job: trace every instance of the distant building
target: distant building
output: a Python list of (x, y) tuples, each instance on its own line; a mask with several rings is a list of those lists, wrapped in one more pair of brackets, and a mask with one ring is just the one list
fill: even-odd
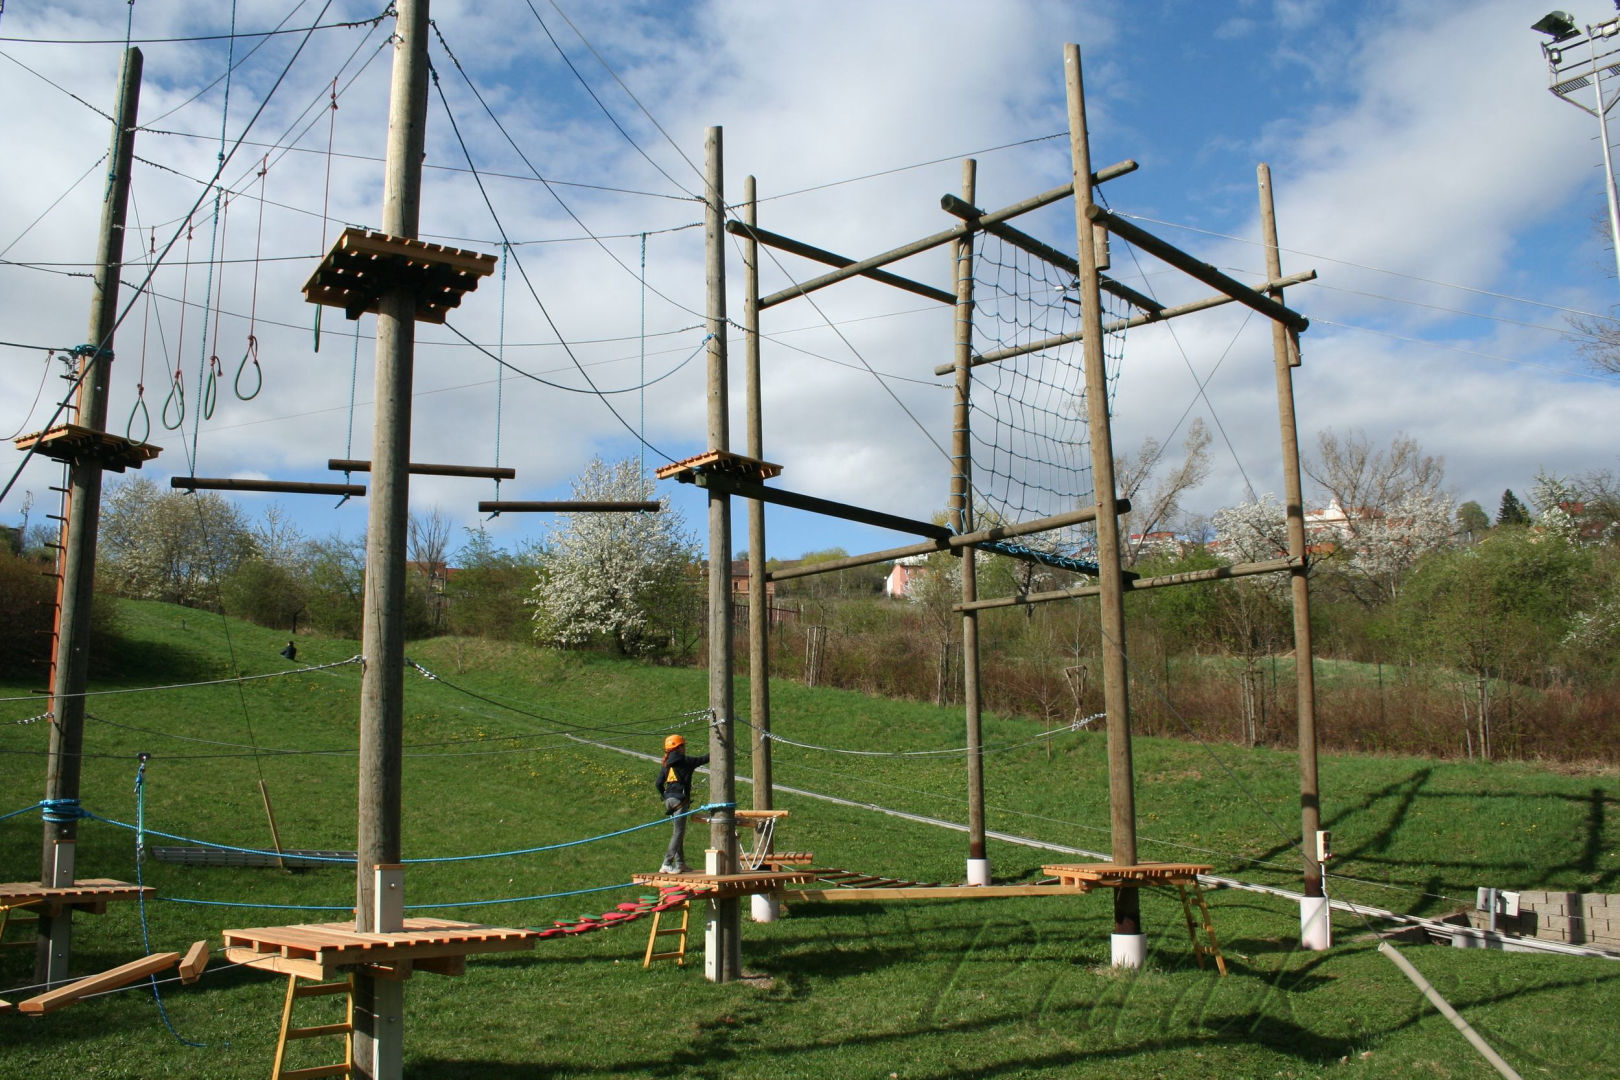
[(885, 596), (891, 598), (911, 598), (922, 580), (931, 571), (927, 565), (928, 555), (908, 556), (896, 561), (885, 581), (883, 591)]

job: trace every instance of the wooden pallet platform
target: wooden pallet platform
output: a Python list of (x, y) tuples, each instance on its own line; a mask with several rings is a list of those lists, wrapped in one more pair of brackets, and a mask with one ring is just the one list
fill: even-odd
[(475, 289), (479, 279), (493, 273), (496, 256), (350, 227), (338, 239), (302, 289), (309, 303), (342, 308), (349, 319), (358, 319), (362, 313), (378, 313), (382, 295), (395, 287), (412, 288), (416, 298), (416, 320), (442, 325), (451, 309), (458, 307), (464, 294)]
[(388, 972), (405, 979), (414, 969), (449, 975), (462, 974), (467, 954), (530, 949), (539, 935), (537, 931), (429, 918), (407, 918), (398, 933), (360, 933), (349, 923), (302, 924), (223, 931), (227, 960), (255, 968), (324, 981), (332, 978), (342, 969), (366, 964), (375, 974)]
[(807, 869), (795, 871), (763, 871), (728, 875), (644, 873), (633, 874), (631, 879), (634, 884), (681, 888), (705, 899), (727, 899), (748, 895), (777, 892), (785, 886), (807, 884), (816, 879), (815, 872)]
[(814, 860), (813, 852), (773, 852), (766, 855), (762, 860), (762, 865), (766, 867), (772, 867), (792, 865), (808, 867)]
[(137, 885), (109, 878), (77, 879), (71, 886), (57, 887), (43, 886), (37, 882), (0, 883), (0, 907), (12, 908), (25, 906), (36, 907), (41, 914), (55, 916), (70, 908), (97, 914), (105, 913), (108, 902), (132, 900), (154, 893), (152, 887)]
[(1119, 865), (1112, 863), (1091, 863), (1087, 864), (1059, 864), (1042, 866), (1042, 872), (1057, 879), (1062, 884), (1087, 889), (1099, 887), (1138, 887), (1146, 885), (1184, 885), (1196, 882), (1198, 876), (1212, 871), (1213, 865), (1181, 863), (1144, 863), (1132, 865)]
[(24, 451), (34, 448), (36, 453), (62, 462), (73, 463), (92, 459), (98, 461), (104, 470), (123, 472), (128, 468), (139, 468), (147, 461), (157, 457), (163, 448), (147, 443), (137, 443), (124, 437), (74, 424), (63, 424), (42, 431), (20, 436), (13, 440), (18, 449)]
[(656, 472), (657, 479), (683, 478), (695, 473), (719, 472), (756, 482), (761, 482), (779, 475), (783, 471), (780, 465), (725, 451), (708, 451), (659, 468)]

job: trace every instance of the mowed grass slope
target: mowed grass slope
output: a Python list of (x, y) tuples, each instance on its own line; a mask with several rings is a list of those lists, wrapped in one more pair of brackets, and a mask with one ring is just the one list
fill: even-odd
[[(1109, 970), (1110, 897), (795, 906), (776, 924), (744, 923), (744, 967), (763, 979), (717, 987), (702, 980), (700, 932), (688, 967), (640, 968), (647, 924), (539, 942), (533, 951), (473, 958), (463, 978), (417, 975), (407, 989), (407, 1077), (652, 1076), (799, 1077), (1276, 1077), (1346, 1069), (1370, 1076), (1487, 1077), (1496, 1075), (1369, 941), (1365, 924), (1339, 914), (1332, 952), (1296, 952), (1297, 908), (1288, 901), (1236, 890), (1210, 894), (1230, 973), (1224, 980), (1194, 965), (1174, 893), (1143, 893), (1150, 965), (1135, 974)], [(539, 854), (409, 866), (406, 901), (429, 915), (514, 926), (543, 926), (634, 898), (628, 875), (656, 867), (666, 839), (648, 760), (671, 729), (705, 745), (706, 674), (469, 641), (439, 640), (413, 645), (410, 658), (440, 678), (407, 676), (404, 840), (407, 859), (505, 852), (654, 826)], [(356, 664), (276, 678), (90, 698), (82, 803), (99, 817), (134, 825), (137, 753), (151, 753), (143, 791), (147, 830), (258, 849), (270, 846), (261, 779), (287, 848), (354, 849), (359, 668)], [(1615, 776), (1409, 759), (1334, 757), (1322, 760), (1323, 820), (1335, 835), (1334, 895), (1397, 911), (1436, 916), (1467, 905), (1477, 886), (1620, 892)], [(771, 690), (776, 735), (776, 783), (848, 803), (779, 791), (777, 805), (790, 810), (777, 846), (815, 851), (818, 863), (916, 880), (960, 881), (966, 844), (961, 832), (881, 814), (869, 805), (963, 822), (966, 778), (961, 756), (850, 756), (819, 749), (946, 751), (962, 744), (960, 712), (778, 683)], [(269, 1072), (285, 980), (218, 962), (196, 986), (133, 987), (41, 1018), (0, 1015), (0, 1076), (237, 1077)], [(1292, 887), (1299, 881), (1297, 768), (1291, 753), (1141, 738), (1134, 745), (1142, 858), (1208, 862), (1222, 875)], [(239, 927), (348, 919), (355, 879), (348, 867), (292, 873), (135, 863), (135, 832), (100, 820), (80, 824), (79, 876), (140, 877), (161, 899), (136, 905), (75, 919), (74, 972), (86, 974)], [(1409, 946), (1407, 956), (1523, 1075), (1620, 1076), (1613, 1018), (1620, 963)], [(1090, 730), (1045, 737), (1033, 721), (987, 717), (985, 770), (991, 829), (1071, 848), (1108, 851), (1105, 735)], [(137, 688), (281, 671), (283, 635), (156, 603), (119, 605), (122, 646), (95, 665), (94, 689)], [(47, 732), (23, 700), (0, 713), (1, 814), (42, 796)], [(37, 877), (41, 828), (37, 812), (0, 822), (0, 880)], [(992, 840), (997, 880), (1035, 880), (1043, 863), (1076, 857)], [(355, 642), (301, 639), (299, 663), (336, 663), (359, 652)], [(0, 987), (31, 980), (31, 949), (0, 951)], [(738, 773), (748, 775), (747, 728), (739, 727)], [(332, 1060), (331, 1052), (305, 1047), (299, 1065)], [(708, 829), (693, 826), (688, 856), (700, 853)], [(148, 846), (185, 843), (148, 834)]]

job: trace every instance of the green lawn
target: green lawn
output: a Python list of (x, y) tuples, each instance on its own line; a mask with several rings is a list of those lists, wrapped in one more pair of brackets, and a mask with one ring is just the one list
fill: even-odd
[[(762, 978), (718, 987), (703, 981), (696, 933), (692, 966), (640, 968), (647, 924), (539, 942), (533, 951), (472, 959), (463, 978), (419, 974), (407, 985), (407, 1077), (647, 1076), (806, 1077), (1281, 1077), (1347, 1069), (1366, 1076), (1487, 1077), (1496, 1075), (1369, 941), (1367, 924), (1337, 914), (1333, 951), (1297, 953), (1297, 908), (1284, 900), (1233, 890), (1210, 895), (1231, 975), (1223, 980), (1194, 966), (1175, 894), (1150, 890), (1142, 898), (1151, 956), (1140, 973), (1108, 969), (1109, 897), (796, 906), (775, 924), (744, 923), (744, 968)], [(701, 745), (706, 673), (441, 639), (412, 646), (411, 657), (442, 678), (407, 678), (404, 855), (415, 858), (507, 851), (613, 833), (658, 818), (650, 764), (593, 743), (653, 754), (671, 727)], [(286, 847), (353, 849), (359, 667), (352, 665), (272, 679), (90, 699), (82, 802), (99, 817), (134, 824), (136, 754), (146, 750), (145, 827), (231, 845), (270, 846), (259, 781), (265, 781)], [(1404, 912), (1436, 916), (1471, 903), (1476, 886), (1620, 892), (1620, 819), (1616, 776), (1397, 758), (1323, 758), (1323, 823), (1335, 833), (1334, 895)], [(161, 1013), (144, 986), (78, 1004), (44, 1018), (0, 1016), (0, 1076), (231, 1077), (269, 1074), (284, 980), (217, 962), (197, 985), (163, 984)], [(1134, 749), (1142, 858), (1210, 862), (1221, 875), (1291, 887), (1299, 881), (1297, 768), (1288, 753), (1142, 738)], [(1620, 964), (1599, 960), (1407, 946), (1406, 955), (1522, 1075), (1620, 1075), (1613, 1020)], [(79, 876), (139, 877), (158, 891), (145, 913), (151, 950), (180, 949), (229, 927), (343, 919), (355, 892), (352, 870), (229, 870), (135, 861), (133, 831), (95, 820), (80, 825)], [(409, 867), (406, 901), (439, 916), (527, 927), (609, 909), (637, 889), (475, 906), (471, 903), (618, 885), (658, 863), (667, 826), (544, 853)], [(986, 718), (988, 823), (994, 830), (1097, 851), (1109, 849), (1104, 735), (1089, 731), (1042, 739), (1030, 720)], [(217, 617), (155, 604), (120, 604), (121, 647), (96, 665), (96, 690), (280, 671), (282, 636)], [(961, 833), (803, 796), (779, 794), (788, 818), (778, 846), (815, 851), (818, 863), (913, 879), (960, 880), (966, 843)], [(778, 785), (955, 821), (966, 820), (961, 757), (858, 757), (781, 744), (774, 757)], [(814, 747), (939, 750), (961, 745), (959, 712), (773, 683), (775, 732)], [(27, 807), (43, 793), (45, 726), (13, 724), (39, 708), (23, 700), (0, 711), (0, 814)], [(74, 972), (100, 971), (146, 952), (138, 906), (75, 919)], [(40, 817), (30, 812), (0, 823), (0, 879), (38, 875)], [(1033, 880), (1053, 853), (992, 842), (997, 880)], [(299, 662), (335, 663), (359, 652), (354, 641), (301, 640)], [(0, 987), (27, 984), (33, 958), (28, 949), (0, 952)], [(695, 825), (688, 846), (697, 855), (707, 830)]]

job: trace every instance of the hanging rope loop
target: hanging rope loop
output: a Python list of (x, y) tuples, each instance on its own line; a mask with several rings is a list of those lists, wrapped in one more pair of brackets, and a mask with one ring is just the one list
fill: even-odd
[[(186, 412), (182, 370), (177, 368), (172, 378), (170, 393), (166, 398), (160, 414), (164, 427), (169, 430), (178, 430), (184, 423)], [(171, 421), (171, 411), (174, 415)]]
[(211, 419), (217, 403), (218, 381), (222, 374), (222, 368), (217, 354), (211, 354), (208, 360), (202, 398), (202, 419)]
[[(243, 401), (250, 401), (257, 397), (263, 387), (263, 376), (258, 357), (258, 345), (256, 336), (249, 333), (247, 347), (235, 377), (233, 388), (236, 397)], [(243, 379), (251, 362), (254, 382), (251, 392), (243, 392)]]
[[(144, 399), (144, 384), (137, 383), (137, 396), (128, 421), (126, 425), (126, 437), (134, 444), (138, 446), (144, 446), (147, 442), (151, 433), (150, 414)], [(134, 433), (134, 426), (138, 416), (142, 425), (142, 433), (138, 438)]]

